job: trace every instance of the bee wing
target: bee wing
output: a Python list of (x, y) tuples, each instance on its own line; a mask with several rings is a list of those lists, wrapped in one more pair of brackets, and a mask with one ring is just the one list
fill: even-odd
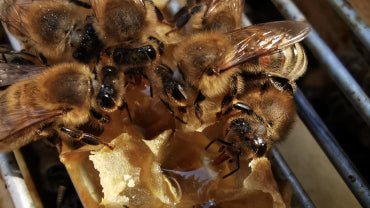
[[(54, 117), (58, 116), (62, 114), (62, 110), (49, 110), (44, 108), (40, 106), (34, 106), (32, 107), (28, 106), (23, 109), (19, 109), (13, 112), (9, 112), (1, 118), (0, 123), (0, 141), (1, 141), (12, 135), (13, 135), (27, 128), (45, 121)], [(0, 112), (7, 112), (6, 105), (0, 105)]]
[(135, 4), (139, 5), (144, 8), (145, 8), (145, 5), (144, 0), (132, 0)]
[(97, 23), (98, 22), (100, 22), (98, 21), (104, 18), (104, 6), (106, 1), (104, 0), (90, 0), (90, 5), (91, 3), (92, 10), (95, 15)]
[(231, 53), (227, 54), (224, 60), (221, 61), (217, 66), (220, 71), (225, 70), (242, 63), (253, 58), (280, 50), (299, 42), (309, 35), (311, 29), (307, 23), (294, 21), (280, 21), (276, 22), (273, 22), (255, 25), (242, 28), (226, 33), (229, 37), (234, 47)]
[(9, 32), (13, 34), (14, 35), (27, 36), (29, 33), (25, 24), (23, 23), (22, 18), (24, 18), (28, 8), (32, 2), (33, 1), (29, 1), (25, 0), (26, 1), (16, 1), (11, 5), (4, 9), (1, 17), (1, 21), (5, 24)]
[(236, 14), (241, 17), (242, 12), (244, 8), (244, 1), (242, 0), (212, 0), (208, 7), (207, 11), (206, 11), (204, 16), (205, 18), (206, 19), (214, 13), (217, 13), (218, 9), (224, 7), (228, 7), (230, 12), (231, 11), (232, 11)]
[(48, 67), (42, 66), (27, 65), (23, 65), (4, 63), (0, 63), (0, 87), (10, 85), (16, 82), (23, 80), (29, 79), (33, 77), (37, 76), (43, 73), (47, 68)]

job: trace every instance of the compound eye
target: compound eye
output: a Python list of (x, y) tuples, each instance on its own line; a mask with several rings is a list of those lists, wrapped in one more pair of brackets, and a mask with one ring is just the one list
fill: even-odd
[(258, 157), (260, 157), (264, 156), (267, 151), (267, 146), (268, 146), (265, 140), (259, 137), (255, 139), (251, 142), (251, 149), (256, 153), (254, 154)]
[(142, 49), (142, 51), (139, 51), (145, 53), (149, 58), (150, 60), (154, 60), (156, 57), (156, 52), (154, 48), (150, 45), (146, 46), (145, 45)]

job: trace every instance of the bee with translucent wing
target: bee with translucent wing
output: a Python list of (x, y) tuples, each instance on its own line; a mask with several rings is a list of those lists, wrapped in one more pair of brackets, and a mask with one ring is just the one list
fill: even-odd
[[(31, 73), (35, 70), (31, 68), (28, 74), (21, 71), (27, 71), (29, 66), (25, 65), (15, 68), (11, 71), (13, 75), (17, 71), (20, 73), (15, 81), (22, 80), (14, 83), (6, 82), (11, 85), (4, 90), (0, 91), (0, 113), (1, 117), (0, 128), (0, 151), (9, 151), (20, 147), (30, 142), (41, 138), (50, 139), (61, 138), (65, 139), (80, 140), (86, 143), (96, 145), (104, 142), (98, 139), (95, 135), (89, 134), (79, 130), (79, 127), (89, 122), (96, 128), (102, 128), (105, 123), (109, 122), (110, 118), (105, 114), (124, 107), (128, 110), (127, 106), (123, 97), (125, 92), (124, 83), (124, 74), (112, 65), (97, 66), (96, 74), (91, 72), (89, 68), (85, 65), (77, 63), (66, 63), (47, 68), (37, 68), (36, 73)], [(2, 77), (9, 78), (7, 70), (0, 70)]]

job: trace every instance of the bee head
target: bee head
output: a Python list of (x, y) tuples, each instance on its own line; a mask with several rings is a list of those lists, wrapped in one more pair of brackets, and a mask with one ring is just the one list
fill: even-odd
[(117, 68), (110, 66), (104, 66), (99, 73), (100, 73), (101, 77), (101, 83), (99, 91), (97, 95), (97, 103), (100, 107), (106, 111), (112, 111), (114, 110), (121, 104), (120, 89), (123, 86), (120, 86), (121, 80), (120, 72)]

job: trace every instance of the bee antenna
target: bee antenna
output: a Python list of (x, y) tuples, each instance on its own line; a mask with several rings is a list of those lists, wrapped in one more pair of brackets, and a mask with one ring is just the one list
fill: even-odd
[(122, 96), (122, 100), (124, 104), (124, 108), (126, 109), (128, 116), (130, 120), (131, 123), (132, 121), (131, 113), (130, 113), (126, 99), (123, 97)]
[(176, 119), (182, 123), (185, 124), (186, 124), (188, 123), (184, 121), (180, 118), (178, 116), (174, 115), (174, 112), (169, 105), (169, 104), (162, 99), (160, 99), (163, 104), (164, 104), (171, 114), (172, 115), (173, 115), (175, 119)]
[(218, 138), (216, 138), (212, 140), (205, 148), (206, 151), (214, 142), (218, 142), (222, 144), (227, 146), (231, 146), (233, 144), (228, 142), (227, 142)]
[(240, 169), (240, 162), (239, 158), (240, 156), (240, 152), (238, 152), (238, 154), (236, 156), (236, 161), (235, 161), (237, 165), (237, 168), (232, 171), (231, 172), (227, 174), (222, 177), (224, 179), (228, 177), (236, 172)]
[(179, 121), (184, 124), (188, 124), (188, 123), (184, 121), (180, 118), (177, 116), (175, 116), (175, 120), (176, 119)]

